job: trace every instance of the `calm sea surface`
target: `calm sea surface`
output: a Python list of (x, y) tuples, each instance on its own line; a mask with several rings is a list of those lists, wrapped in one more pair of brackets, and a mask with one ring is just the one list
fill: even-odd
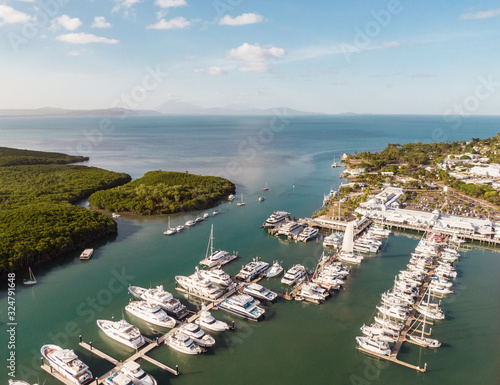
[[(172, 170), (224, 176), (235, 182), (247, 205), (243, 207), (225, 202), (217, 207), (221, 214), (171, 237), (163, 236), (168, 217), (143, 218), (124, 216), (118, 219), (119, 235), (94, 242), (95, 254), (90, 261), (81, 263), (76, 252), (33, 270), (39, 282), (35, 287), (23, 287), (19, 276), (16, 294), (16, 378), (52, 385), (59, 383), (39, 369), (41, 345), (51, 343), (74, 349), (96, 375), (101, 375), (112, 366), (78, 347), (78, 335), (118, 359), (125, 360), (132, 352), (105, 337), (96, 326), (96, 319), (121, 318), (129, 298), (127, 284), (149, 287), (162, 284), (192, 310), (200, 307), (175, 291), (174, 276), (190, 274), (205, 255), (211, 223), (214, 227), (216, 247), (239, 252), (240, 258), (227, 266), (226, 271), (233, 275), (256, 255), (269, 262), (279, 259), (286, 269), (295, 263), (302, 263), (312, 270), (322, 253), (321, 242), (297, 243), (277, 240), (258, 227), (274, 210), (288, 210), (295, 216), (309, 216), (320, 207), (324, 193), (340, 185), (339, 170), (330, 168), (333, 157), (349, 152), (383, 149), (388, 143), (425, 142), (494, 136), (500, 129), (500, 118), (488, 117), (465, 118), (459, 127), (448, 124), (439, 116), (340, 116), (288, 117), (280, 113), (273, 117), (157, 117), (97, 118), (30, 118), (0, 119), (0, 146), (62, 152), (90, 156), (89, 165), (126, 172), (136, 178), (151, 170)], [(215, 335), (218, 344), (206, 354), (194, 357), (178, 354), (165, 346), (152, 351), (151, 356), (171, 366), (179, 365), (181, 376), (175, 377), (144, 361), (140, 364), (162, 384), (251, 384), (263, 382), (271, 384), (498, 384), (500, 355), (500, 279), (500, 258), (499, 253), (478, 249), (466, 252), (459, 265), (454, 294), (442, 300), (447, 319), (433, 325), (433, 335), (444, 343), (441, 349), (433, 351), (410, 345), (404, 347), (399, 358), (417, 365), (428, 364), (428, 373), (422, 374), (400, 366), (374, 360), (357, 351), (354, 338), (363, 324), (370, 321), (382, 292), (390, 288), (395, 275), (406, 265), (418, 241), (418, 234), (392, 234), (378, 255), (370, 258), (352, 272), (344, 289), (321, 305), (281, 301), (267, 307), (266, 320), (257, 324), (234, 318), (221, 311), (214, 311), (216, 318), (236, 322), (237, 331)], [(4, 281), (0, 293), (0, 351), (7, 353), (7, 295)], [(137, 324), (146, 335), (154, 338), (162, 333), (125, 314), (125, 318)], [(204, 211), (171, 216), (172, 225), (180, 224)], [(278, 280), (264, 281), (270, 289), (284, 290)], [(7, 368), (4, 359), (0, 371), (0, 381), (7, 383)], [(257, 202), (258, 196), (265, 196), (265, 202)], [(270, 191), (262, 191), (267, 182)]]

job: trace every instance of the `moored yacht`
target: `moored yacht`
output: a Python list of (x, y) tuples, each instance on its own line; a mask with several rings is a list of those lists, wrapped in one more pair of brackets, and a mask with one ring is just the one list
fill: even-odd
[(190, 337), (197, 345), (204, 347), (212, 347), (215, 343), (215, 339), (210, 335), (205, 333), (197, 324), (193, 323), (185, 323), (180, 326), (179, 330), (183, 333)]
[(251, 283), (243, 288), (243, 292), (250, 295), (255, 298), (260, 299), (271, 302), (275, 299), (276, 299), (277, 295), (276, 293), (256, 283)]
[(207, 279), (202, 277), (198, 269), (196, 269), (196, 272), (190, 276), (175, 276), (175, 279), (178, 284), (190, 294), (212, 300), (216, 299), (223, 295), (223, 291), (211, 281)]
[(143, 370), (137, 362), (133, 361), (127, 361), (123, 366), (120, 371), (123, 374), (130, 379), (131, 379), (134, 384), (141, 385), (157, 385), (157, 381), (150, 375)]
[(302, 297), (302, 298), (311, 302), (318, 303), (325, 300), (328, 295), (328, 292), (318, 284), (311, 282), (307, 282), (302, 284), (298, 293), (297, 292), (297, 296)]
[(307, 275), (305, 267), (299, 264), (297, 264), (291, 267), (285, 274), (280, 283), (291, 286), (303, 281), (307, 278)]
[(169, 328), (173, 328), (176, 323), (174, 319), (169, 316), (157, 305), (151, 304), (146, 301), (131, 301), (125, 308), (126, 311), (139, 318), (149, 323), (159, 326)]
[(195, 225), (197, 223), (193, 220), (189, 220), (185, 222), (185, 226), (187, 227), (191, 227)]
[(294, 221), (289, 221), (284, 224), (280, 226), (276, 234), (276, 235), (281, 236), (279, 235), (290, 237), (296, 236), (297, 235), (303, 231), (303, 226), (300, 224)]
[(121, 343), (134, 349), (138, 348), (144, 344), (144, 338), (141, 334), (139, 329), (123, 319), (119, 321), (97, 320), (96, 322), (99, 328), (108, 336), (116, 341)]
[(342, 245), (343, 239), (343, 234), (341, 233), (332, 233), (324, 238), (323, 242), (323, 246), (325, 247), (329, 247), (338, 248)]
[(166, 311), (168, 315), (178, 318), (180, 318), (185, 314), (186, 308), (178, 299), (174, 298), (172, 294), (168, 292), (163, 289), (163, 285), (159, 285), (152, 289), (146, 289), (141, 287), (135, 286), (129, 286), (128, 291), (137, 298), (147, 301), (152, 304), (158, 305), (164, 310)]
[(230, 328), (229, 325), (225, 322), (215, 319), (212, 315), (208, 310), (203, 310), (205, 311), (200, 312), (199, 317), (194, 322), (203, 328), (219, 332), (231, 329)]
[(246, 294), (235, 294), (225, 300), (219, 304), (219, 308), (236, 315), (253, 321), (257, 321), (264, 315), (265, 311), (264, 309), (258, 306), (259, 302), (252, 297)]
[(297, 239), (300, 241), (306, 242), (316, 237), (319, 232), (319, 230), (315, 228), (311, 227), (306, 227), (297, 237)]
[(273, 228), (278, 226), (290, 218), (290, 213), (283, 211), (276, 211), (266, 220), (262, 226), (262, 227), (267, 228)]
[(275, 261), (271, 267), (266, 271), (266, 277), (269, 278), (273, 278), (278, 276), (283, 272), (283, 268), (278, 261)]
[(78, 385), (90, 382), (94, 378), (87, 365), (82, 362), (72, 350), (62, 348), (56, 345), (49, 344), (42, 346), (40, 351), (43, 358), (45, 358), (50, 366), (60, 374), (71, 382)]
[(104, 385), (134, 385), (134, 384), (131, 379), (126, 376), (122, 373), (121, 372), (117, 372), (105, 378), (103, 382), (101, 383)]
[(218, 285), (225, 286), (227, 287), (232, 285), (234, 283), (233, 282), (230, 275), (226, 273), (221, 269), (217, 268), (213, 270), (199, 270), (200, 275), (204, 278), (209, 280), (214, 283)]
[(236, 278), (242, 281), (249, 282), (260, 276), (262, 274), (268, 269), (269, 263), (261, 261), (256, 261), (254, 260), (242, 268), (235, 278)]
[(226, 264), (237, 258), (237, 255), (231, 254), (226, 251), (220, 250), (214, 252), (214, 243), (213, 228), (212, 224), (209, 240), (205, 257), (201, 262), (200, 260), (200, 265), (206, 266), (210, 268), (217, 266), (221, 266)]
[(369, 337), (361, 337), (357, 336), (356, 340), (359, 346), (371, 352), (383, 355), (390, 356), (391, 352), (390, 348), (387, 342), (380, 341), (373, 339)]
[(80, 255), (80, 260), (89, 260), (92, 256), (94, 252), (94, 249), (92, 248), (86, 248)]
[(198, 346), (189, 336), (178, 330), (169, 334), (165, 340), (165, 344), (166, 344), (173, 349), (179, 352), (192, 355), (199, 354), (205, 352), (205, 349)]

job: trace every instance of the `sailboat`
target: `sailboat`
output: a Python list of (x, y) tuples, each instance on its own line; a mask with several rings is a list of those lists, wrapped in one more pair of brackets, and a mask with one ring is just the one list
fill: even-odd
[(172, 228), (170, 224), (170, 216), (168, 219), (168, 227), (166, 231), (165, 230), (164, 235), (171, 235), (177, 233), (177, 229), (176, 228)]
[(268, 191), (269, 189), (266, 181), (266, 187), (263, 188), (263, 191)]
[(414, 335), (410, 334), (407, 334), (407, 337), (419, 345), (429, 348), (438, 348), (441, 346), (441, 342), (435, 339), (428, 338), (424, 336), (425, 327), (426, 321), (426, 317), (424, 314), (424, 317), (422, 327), (422, 331), (421, 336)]
[(340, 163), (336, 162), (335, 157), (334, 155), (333, 160), (333, 162), (331, 167), (334, 168), (340, 167), (341, 166)]
[(237, 255), (232, 255), (226, 251), (220, 250), (214, 251), (214, 242), (213, 227), (212, 223), (211, 230), (209, 240), (205, 257), (199, 264), (204, 265), (211, 268), (224, 265), (237, 258)]
[(346, 263), (359, 264), (363, 261), (363, 256), (360, 256), (353, 253), (354, 247), (354, 228), (353, 221), (347, 224), (341, 251), (338, 256), (338, 259)]
[(243, 192), (241, 195), (241, 199), (238, 203), (237, 201), (237, 206), (242, 206), (246, 204), (243, 200)]
[(23, 284), (28, 285), (33, 285), (37, 283), (37, 281), (30, 267), (29, 268), (29, 278), (23, 280)]

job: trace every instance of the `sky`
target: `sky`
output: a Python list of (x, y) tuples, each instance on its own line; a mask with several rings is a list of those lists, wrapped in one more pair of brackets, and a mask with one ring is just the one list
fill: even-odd
[(491, 0), (455, 1), (415, 0), (325, 0), (321, 1), (279, 0), (0, 0), (0, 109), (15, 109), (53, 107), (76, 109), (94, 109), (116, 107), (151, 110), (168, 101), (190, 103), (204, 107), (244, 106), (251, 108), (287, 107), (309, 112), (337, 113), (477, 115), (498, 115), (500, 102), (500, 2)]

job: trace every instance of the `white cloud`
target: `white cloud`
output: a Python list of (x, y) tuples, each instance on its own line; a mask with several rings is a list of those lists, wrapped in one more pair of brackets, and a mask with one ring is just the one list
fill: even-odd
[(347, 82), (343, 81), (336, 81), (329, 84), (334, 85), (338, 85), (342, 86), (343, 85), (347, 85)]
[(62, 27), (66, 29), (66, 30), (73, 31), (80, 27), (82, 24), (81, 20), (78, 18), (72, 18), (67, 15), (63, 15), (61, 16), (56, 18), (51, 21), (51, 29), (53, 30), (57, 30)]
[(105, 17), (101, 16), (95, 16), (93, 22), (91, 26), (93, 28), (97, 28), (101, 29), (110, 28), (112, 25), (108, 22), (106, 21)]
[(63, 34), (56, 37), (56, 39), (65, 42), (73, 44), (83, 44), (96, 43), (115, 44), (119, 43), (119, 40), (113, 39), (109, 39), (104, 37), (100, 37), (92, 34), (84, 33), (70, 33), (68, 34)]
[(187, 4), (186, 0), (156, 0), (154, 4), (162, 8), (178, 7), (182, 6), (186, 6)]
[(253, 24), (262, 22), (263, 20), (262, 16), (258, 14), (254, 13), (245, 13), (243, 14), (238, 16), (234, 18), (228, 15), (226, 15), (219, 21), (219, 25), (240, 26), (249, 24)]
[(243, 62), (239, 68), (240, 71), (249, 72), (264, 72), (269, 70), (271, 66), (268, 60), (275, 59), (285, 56), (285, 52), (283, 48), (272, 47), (267, 49), (261, 47), (257, 44), (253, 45), (245, 43), (236, 49), (232, 49), (227, 53), (227, 57), (239, 60)]
[(164, 19), (159, 20), (156, 24), (154, 24), (147, 26), (147, 29), (165, 30), (168, 29), (183, 29), (191, 25), (191, 22), (183, 17), (177, 17), (167, 21)]
[(460, 15), (460, 20), (475, 19), (485, 19), (500, 16), (500, 8), (497, 9), (485, 11), (470, 12)]
[(202, 73), (210, 75), (223, 75), (227, 74), (227, 71), (221, 68), (216, 66), (214, 66), (204, 69), (195, 69), (194, 72), (198, 73)]
[(382, 46), (384, 47), (393, 48), (402, 46), (406, 44), (406, 42), (402, 41), (388, 41), (386, 42), (382, 42)]
[(0, 25), (6, 23), (10, 24), (11, 23), (25, 23), (31, 20), (31, 16), (25, 13), (18, 11), (11, 7), (6, 5), (0, 5)]
[(115, 0), (116, 5), (115, 6), (112, 10), (112, 12), (116, 12), (120, 10), (120, 9), (124, 9), (126, 14), (128, 14), (128, 10), (130, 9), (136, 4), (142, 1), (143, 0)]

